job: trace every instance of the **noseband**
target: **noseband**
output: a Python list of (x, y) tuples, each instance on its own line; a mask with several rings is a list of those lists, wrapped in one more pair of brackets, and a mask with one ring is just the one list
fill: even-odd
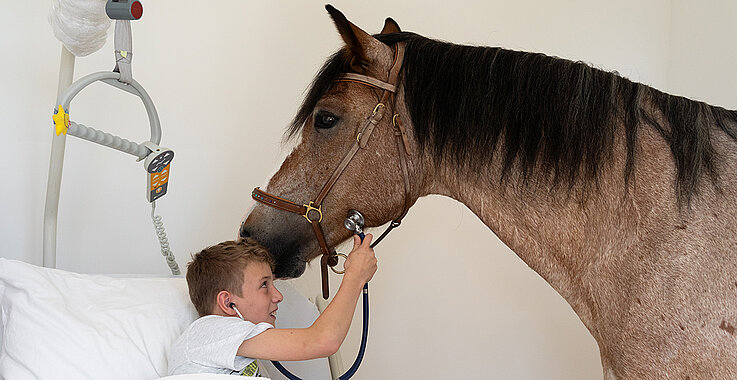
[[(356, 139), (315, 199), (307, 204), (296, 203), (266, 192), (256, 187), (252, 193), (253, 199), (263, 204), (282, 210), (302, 215), (311, 225), (316, 237), (322, 253), (321, 263), (322, 283), (322, 294), (324, 299), (328, 299), (329, 295), (328, 274), (328, 267), (332, 268), (338, 264), (338, 256), (327, 244), (321, 224), (323, 215), (322, 208), (322, 203), (355, 155), (359, 150), (365, 148), (374, 129), (384, 116), (390, 97), (394, 95), (392, 102), (392, 111), (395, 111), (394, 103), (396, 99), (398, 78), (404, 54), (404, 44), (400, 43), (395, 46), (395, 53), (393, 63), (388, 75), (388, 81), (384, 81), (371, 77), (354, 73), (343, 74), (337, 81), (358, 83), (383, 90), (380, 100), (359, 130)], [(392, 118), (400, 159), (400, 165), (404, 178), (405, 191), (404, 198), (404, 208), (400, 216), (393, 220), (385, 232), (373, 243), (372, 247), (379, 243), (391, 230), (400, 225), (409, 208), (410, 196), (410, 186), (406, 156), (411, 154), (407, 135), (399, 114), (395, 113)]]

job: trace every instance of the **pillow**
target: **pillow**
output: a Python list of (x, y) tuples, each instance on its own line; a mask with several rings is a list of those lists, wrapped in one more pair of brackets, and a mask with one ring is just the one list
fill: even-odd
[(186, 282), (183, 278), (113, 278), (101, 275), (87, 275), (40, 267), (17, 261), (0, 258), (0, 306), (2, 326), (0, 357), (0, 379), (154, 379), (167, 375), (167, 353), (173, 342), (190, 323), (198, 317), (189, 300)]

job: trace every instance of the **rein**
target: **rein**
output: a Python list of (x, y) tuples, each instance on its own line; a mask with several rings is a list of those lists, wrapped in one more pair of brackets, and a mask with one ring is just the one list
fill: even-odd
[[(328, 267), (335, 271), (334, 267), (338, 264), (338, 254), (328, 246), (321, 224), (323, 216), (322, 203), (355, 155), (359, 150), (365, 148), (373, 131), (382, 119), (385, 113), (390, 97), (394, 95), (392, 106), (393, 111), (396, 98), (398, 78), (404, 55), (404, 43), (395, 45), (395, 53), (393, 63), (388, 75), (388, 81), (383, 81), (376, 78), (354, 73), (347, 73), (338, 78), (337, 81), (354, 82), (383, 90), (379, 101), (360, 129), (355, 141), (350, 148), (314, 200), (306, 204), (300, 204), (266, 192), (257, 187), (252, 191), (252, 198), (258, 202), (281, 210), (302, 215), (312, 227), (321, 250), (322, 295), (324, 299), (329, 299)], [(400, 225), (409, 208), (410, 190), (410, 184), (407, 166), (407, 155), (411, 154), (408, 138), (399, 114), (394, 113), (392, 120), (400, 157), (400, 166), (403, 174), (405, 191), (404, 202), (404, 208), (400, 216), (392, 221), (390, 225), (372, 245), (373, 248), (392, 230)]]

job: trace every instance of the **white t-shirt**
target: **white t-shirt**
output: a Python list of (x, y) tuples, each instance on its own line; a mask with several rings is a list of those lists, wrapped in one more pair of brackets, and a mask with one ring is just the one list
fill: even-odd
[(214, 315), (208, 315), (198, 319), (189, 326), (174, 344), (169, 354), (168, 367), (168, 375), (199, 373), (211, 373), (259, 376), (258, 363), (253, 359), (235, 355), (243, 341), (251, 338), (268, 329), (273, 328), (271, 324), (263, 322), (256, 324), (233, 317), (226, 317)]

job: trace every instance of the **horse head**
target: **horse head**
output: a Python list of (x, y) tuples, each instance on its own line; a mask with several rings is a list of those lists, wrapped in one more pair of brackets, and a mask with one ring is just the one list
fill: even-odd
[[(258, 204), (251, 210), (240, 229), (240, 236), (254, 238), (270, 250), (275, 261), (275, 275), (280, 278), (299, 277), (304, 271), (307, 263), (321, 253), (310, 219), (318, 220), (328, 247), (332, 247), (349, 238), (351, 233), (342, 226), (348, 211), (355, 208), (364, 214), (366, 227), (379, 226), (402, 215), (418, 196), (407, 191), (407, 181), (415, 181), (416, 159), (410, 155), (404, 156), (405, 170), (400, 165), (400, 154), (411, 152), (414, 142), (407, 133), (399, 140), (396, 125), (406, 113), (399, 82), (394, 90), (387, 94), (386, 85), (392, 68), (396, 63), (396, 45), (381, 42), (378, 38), (401, 34), (399, 27), (392, 19), (387, 19), (381, 34), (374, 37), (348, 21), (340, 11), (327, 4), (327, 9), (346, 45), (328, 60), (316, 78), (292, 124), (290, 136), (299, 136), (300, 142), (269, 181), (265, 192), (277, 198), (291, 201), (296, 206), (308, 205), (322, 195), (315, 204), (320, 210), (304, 207), (308, 216)], [(380, 80), (373, 84), (343, 77), (347, 73), (358, 74), (359, 78), (374, 78)], [(348, 154), (354, 148), (356, 154)]]

